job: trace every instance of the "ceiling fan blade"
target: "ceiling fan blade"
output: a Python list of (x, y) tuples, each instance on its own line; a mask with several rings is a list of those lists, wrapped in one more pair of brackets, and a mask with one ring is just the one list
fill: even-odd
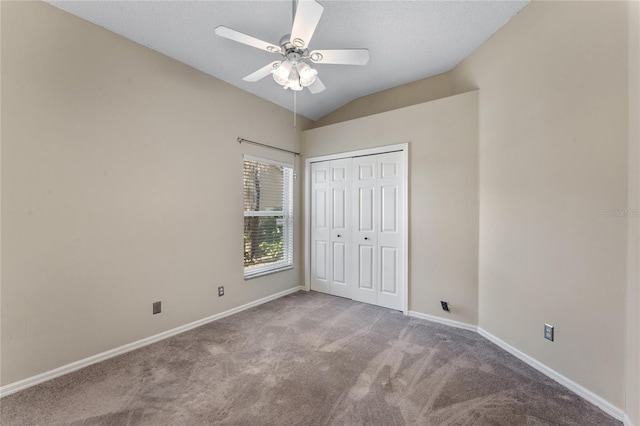
[(322, 15), (324, 8), (322, 5), (313, 0), (298, 0), (297, 6), (290, 38), (291, 43), (298, 48), (303, 49), (308, 46), (319, 21)]
[(274, 53), (279, 53), (281, 48), (276, 45), (272, 44), (253, 37), (232, 29), (224, 26), (219, 26), (215, 28), (215, 34), (222, 37), (257, 48), (263, 50)]
[(316, 94), (321, 92), (325, 90), (326, 88), (325, 86), (319, 78), (315, 78), (317, 79), (311, 85), (307, 86), (307, 87), (312, 94)]
[(315, 50), (310, 53), (310, 58), (314, 63), (321, 64), (331, 64), (354, 65), (366, 65), (369, 60), (369, 53), (368, 49), (344, 49), (340, 50)]
[(271, 74), (275, 68), (275, 66), (282, 61), (275, 61), (259, 69), (253, 73), (243, 78), (244, 81), (251, 82), (256, 82), (267, 76)]

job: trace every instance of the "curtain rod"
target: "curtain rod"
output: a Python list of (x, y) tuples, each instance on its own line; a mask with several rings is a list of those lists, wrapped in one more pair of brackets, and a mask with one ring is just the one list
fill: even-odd
[(301, 154), (297, 152), (288, 150), (281, 148), (272, 146), (257, 142), (238, 137), (237, 140), (239, 144), (246, 143), (256, 145), (272, 149), (289, 153), (294, 154), (294, 156), (300, 156)]

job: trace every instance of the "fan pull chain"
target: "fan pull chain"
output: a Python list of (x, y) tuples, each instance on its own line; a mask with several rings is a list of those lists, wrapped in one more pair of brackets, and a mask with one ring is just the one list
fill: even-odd
[(295, 135), (295, 130), (297, 126), (297, 92), (295, 91), (293, 91), (294, 99), (294, 105), (293, 112), (294, 116), (293, 119), (294, 137)]

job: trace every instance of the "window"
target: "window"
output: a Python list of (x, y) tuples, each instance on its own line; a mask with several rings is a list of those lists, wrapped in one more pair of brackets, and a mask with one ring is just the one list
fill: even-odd
[(292, 166), (261, 159), (245, 156), (244, 163), (244, 274), (246, 278), (293, 267), (293, 170)]

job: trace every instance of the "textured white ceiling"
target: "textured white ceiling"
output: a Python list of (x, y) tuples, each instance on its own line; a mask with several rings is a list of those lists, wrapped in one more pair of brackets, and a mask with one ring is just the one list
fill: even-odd
[[(352, 1), (318, 0), (324, 7), (324, 12), (310, 45), (311, 49), (369, 48), (370, 63), (366, 66), (314, 65), (327, 89), (323, 93), (312, 95), (306, 90), (297, 94), (297, 113), (315, 120), (359, 97), (448, 71), (477, 48), (525, 6), (529, 1)], [(72, 1), (47, 0), (51, 4), (285, 108), (293, 111), (293, 92), (283, 89), (268, 77), (256, 83), (244, 82), (242, 78), (279, 57), (269, 53), (216, 36), (213, 28), (224, 25), (277, 45), (281, 37), (290, 32), (292, 23), (292, 1), (265, 0), (249, 1)]]

